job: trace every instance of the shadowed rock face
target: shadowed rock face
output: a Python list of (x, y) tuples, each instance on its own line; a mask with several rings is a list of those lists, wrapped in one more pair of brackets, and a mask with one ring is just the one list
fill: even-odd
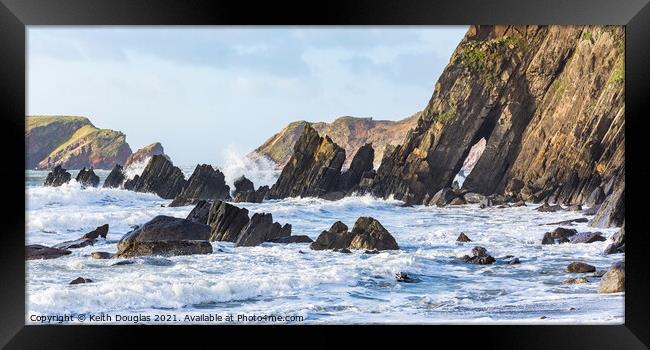
[(212, 203), (209, 201), (204, 200), (200, 200), (188, 215), (186, 219), (191, 221), (203, 224), (207, 224), (210, 210)]
[(335, 189), (340, 175), (341, 168), (346, 156), (344, 150), (333, 142), (328, 136), (322, 137), (308, 124), (304, 129), (302, 135), (294, 147), (294, 152), (289, 161), (283, 169), (278, 179), (269, 192), (269, 199), (279, 199), (289, 197), (319, 197)]
[(97, 176), (91, 167), (88, 171), (85, 167), (77, 174), (76, 181), (82, 184), (82, 186), (86, 187), (90, 186), (91, 187), (97, 187), (100, 181), (99, 176)]
[(369, 251), (396, 250), (400, 248), (391, 234), (375, 219), (371, 217), (359, 217), (350, 233), (348, 227), (340, 221), (335, 222), (328, 231), (323, 231), (316, 240), (309, 247), (314, 250), (321, 250), (332, 249), (338, 251), (352, 249), (364, 249)]
[(124, 184), (124, 189), (131, 190), (138, 192), (151, 192), (156, 194), (165, 199), (174, 199), (183, 189), (186, 182), (183, 174), (181, 170), (173, 165), (171, 161), (164, 156), (160, 155), (156, 155), (152, 157), (141, 175), (136, 175), (133, 179), (127, 180)]
[(256, 246), (264, 242), (291, 236), (291, 226), (289, 223), (282, 226), (278, 223), (273, 221), (272, 214), (268, 213), (256, 213), (251, 218), (247, 225), (242, 230), (236, 242), (236, 247)]
[(442, 188), (450, 186), (473, 145), (485, 137), (487, 146), (463, 184), (464, 189), (485, 195), (509, 192), (520, 193), (533, 200), (581, 205), (597, 187), (604, 187), (624, 165), (624, 116), (623, 51), (624, 33), (622, 27), (540, 26), (472, 26), (457, 48), (435, 86), (434, 94), (418, 121), (403, 143), (384, 156), (372, 188), (373, 194), (386, 198), (391, 195), (412, 204), (421, 204)]
[(43, 186), (50, 186), (57, 187), (69, 182), (71, 178), (71, 174), (61, 167), (62, 166), (57, 165), (47, 176)]
[(162, 155), (168, 158), (164, 153), (164, 149), (160, 143), (156, 142), (156, 143), (151, 144), (140, 149), (130, 155), (124, 164), (124, 167), (128, 168), (131, 164), (141, 162), (155, 155)]
[(211, 227), (210, 241), (221, 241), (236, 242), (241, 230), (249, 223), (248, 210), (244, 208), (240, 208), (222, 201), (215, 201), (210, 208), (207, 224)]
[(365, 144), (364, 146), (360, 147), (354, 156), (347, 171), (342, 173), (338, 182), (338, 189), (341, 191), (352, 191), (360, 182), (364, 173), (373, 170), (374, 154), (374, 150), (371, 144)]
[(118, 188), (122, 185), (126, 178), (122, 165), (116, 164), (107, 177), (104, 182), (103, 188)]
[(197, 203), (200, 200), (213, 200), (230, 199), (230, 188), (225, 182), (224, 174), (220, 171), (207, 164), (203, 164), (196, 167), (193, 173), (185, 184), (181, 192), (169, 206), (180, 206)]

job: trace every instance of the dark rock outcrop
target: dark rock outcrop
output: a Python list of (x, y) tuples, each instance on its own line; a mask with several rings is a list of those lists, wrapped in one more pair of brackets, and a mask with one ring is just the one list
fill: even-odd
[(581, 262), (571, 262), (565, 269), (566, 272), (573, 273), (582, 273), (595, 272), (595, 267), (591, 265)]
[(612, 243), (608, 245), (605, 250), (605, 254), (621, 253), (625, 252), (625, 225), (623, 225), (619, 232), (615, 233), (612, 237)]
[(247, 225), (243, 228), (238, 237), (235, 246), (240, 247), (247, 247), (260, 245), (261, 243), (272, 240), (291, 236), (291, 226), (289, 223), (282, 226), (278, 223), (273, 221), (272, 214), (268, 213), (256, 213), (251, 218)]
[(349, 247), (350, 249), (383, 250), (398, 250), (399, 246), (393, 236), (383, 227), (379, 221), (371, 217), (359, 217), (355, 223), (351, 232), (353, 238)]
[(476, 246), (471, 250), (472, 256), (466, 255), (462, 257), (462, 260), (468, 263), (483, 265), (492, 264), (497, 260), (488, 253), (485, 247)]
[(94, 230), (87, 233), (75, 240), (62, 242), (53, 246), (53, 248), (64, 249), (66, 250), (69, 249), (81, 248), (86, 246), (93, 245), (99, 237), (106, 238), (109, 228), (109, 224), (105, 224), (98, 227)]
[(569, 238), (577, 234), (577, 230), (559, 227), (554, 230), (549, 232), (546, 232), (543, 237), (541, 244), (545, 245), (552, 244), (567, 243), (569, 242)]
[(43, 186), (48, 186), (57, 187), (69, 182), (71, 179), (71, 174), (64, 169), (58, 164), (47, 176)]
[(284, 167), (277, 181), (271, 188), (268, 195), (269, 199), (279, 199), (289, 197), (319, 197), (336, 189), (343, 163), (346, 157), (345, 150), (334, 143), (328, 136), (322, 137), (310, 126), (306, 125), (301, 136), (294, 146), (294, 152), (289, 161)]
[(104, 224), (89, 232), (83, 235), (81, 238), (90, 239), (96, 239), (100, 237), (105, 239), (107, 235), (109, 230), (109, 224)]
[(174, 166), (171, 161), (164, 156), (160, 155), (154, 155), (150, 160), (141, 175), (137, 175), (132, 179), (127, 180), (124, 184), (124, 189), (131, 190), (138, 192), (149, 192), (154, 193), (165, 199), (174, 199), (183, 189), (186, 182), (183, 173), (179, 168)]
[(210, 210), (212, 202), (205, 200), (199, 200), (195, 206), (188, 215), (186, 219), (191, 221), (203, 224), (207, 224)]
[(339, 221), (337, 221), (332, 225), (330, 229), (321, 233), (317, 238), (310, 246), (311, 249), (316, 250), (336, 249), (340, 249), (347, 248), (350, 244), (353, 238), (352, 234), (348, 230), (348, 226)]
[(177, 255), (204, 254), (212, 252), (212, 247), (208, 241), (210, 234), (210, 227), (206, 225), (194, 222), (189, 220), (160, 215), (125, 235), (118, 243), (116, 257), (130, 257), (146, 255)]
[(312, 239), (305, 235), (290, 235), (292, 236), (288, 236), (276, 238), (268, 240), (269, 242), (276, 243), (290, 244), (291, 243), (312, 243), (313, 241)]
[(88, 170), (85, 169), (87, 168), (83, 168), (78, 174), (76, 178), (76, 181), (82, 185), (84, 187), (97, 187), (100, 181), (99, 176), (97, 176), (94, 172), (92, 167)]
[(556, 222), (554, 222), (546, 224), (544, 225), (572, 225), (575, 223), (581, 223), (590, 221), (586, 218), (575, 218), (577, 219), (572, 219)]
[(625, 291), (625, 262), (616, 262), (602, 277), (599, 285), (598, 292), (601, 293), (616, 293)]
[(223, 200), (230, 199), (230, 188), (225, 182), (225, 175), (219, 170), (214, 168), (210, 165), (205, 164), (201, 165), (197, 165), (193, 173), (183, 187), (181, 192), (175, 198), (170, 205), (171, 207), (195, 204), (200, 200)]
[(219, 241), (236, 242), (242, 229), (249, 223), (248, 210), (244, 208), (240, 208), (222, 201), (215, 201), (210, 208), (207, 223), (210, 227), (210, 241)]
[(100, 251), (96, 251), (91, 253), (91, 257), (95, 259), (110, 259), (115, 255), (107, 252)]
[(241, 176), (234, 181), (234, 185), (235, 189), (233, 193), (233, 197), (235, 197), (238, 193), (247, 192), (251, 192), (255, 190), (253, 182), (244, 176)]
[(265, 185), (266, 186), (260, 186), (256, 191), (252, 191), (238, 192), (234, 198), (234, 202), (262, 203), (264, 199), (267, 195), (269, 191), (269, 187)]
[(607, 239), (602, 236), (602, 233), (598, 232), (581, 232), (569, 238), (570, 242), (571, 243), (575, 244), (580, 243), (591, 243), (595, 242), (604, 241)]
[(26, 260), (48, 259), (52, 259), (71, 254), (70, 250), (61, 249), (35, 244), (25, 246), (25, 252)]
[(590, 224), (591, 226), (600, 227), (604, 227), (621, 226), (625, 219), (625, 170), (623, 169), (612, 181), (612, 186), (609, 186), (610, 192), (598, 209)]
[(78, 277), (70, 282), (69, 284), (72, 285), (78, 284), (89, 283), (94, 282), (90, 279), (81, 277)]
[(467, 235), (466, 237), (465, 233), (461, 232), (456, 241), (459, 242), (471, 242), (471, 240)]
[(457, 198), (457, 195), (452, 188), (446, 187), (434, 194), (430, 201), (428, 201), (427, 205), (434, 205), (439, 207), (443, 207), (451, 203), (455, 199)]
[(124, 174), (124, 170), (122, 166), (118, 164), (116, 164), (111, 171), (105, 180), (102, 188), (119, 188), (124, 182), (127, 176)]
[(373, 170), (374, 154), (374, 150), (371, 144), (365, 144), (364, 146), (360, 147), (354, 156), (347, 171), (342, 173), (338, 182), (338, 191), (348, 192), (356, 190), (364, 174), (365, 173)]

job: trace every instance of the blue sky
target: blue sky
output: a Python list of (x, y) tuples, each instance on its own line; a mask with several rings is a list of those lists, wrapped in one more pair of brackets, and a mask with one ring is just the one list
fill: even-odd
[(295, 120), (330, 121), (345, 115), (395, 120), (404, 118), (424, 108), (432, 94), (434, 85), (467, 28), (463, 26), (447, 27), (363, 27), (28, 27), (27, 115), (58, 114), (88, 116), (96, 126), (123, 131), (133, 150), (156, 141), (161, 142), (176, 164), (189, 165), (200, 163), (220, 164), (229, 152), (247, 153), (290, 122)]

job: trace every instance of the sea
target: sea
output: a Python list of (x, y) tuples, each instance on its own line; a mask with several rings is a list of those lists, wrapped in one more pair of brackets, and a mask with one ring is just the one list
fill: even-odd
[[(525, 207), (480, 209), (476, 204), (440, 208), (425, 206), (403, 207), (399, 200), (374, 198), (370, 195), (354, 196), (335, 201), (312, 198), (294, 198), (253, 203), (236, 203), (254, 213), (272, 213), (274, 221), (291, 224), (293, 235), (306, 235), (314, 239), (336, 221), (341, 221), (351, 228), (360, 216), (371, 216), (378, 220), (397, 240), (401, 250), (369, 254), (353, 250), (351, 254), (311, 250), (308, 244), (282, 244), (266, 243), (256, 247), (237, 247), (227, 242), (212, 242), (214, 253), (205, 255), (134, 258), (129, 265), (113, 265), (122, 259), (97, 260), (90, 257), (92, 251), (115, 252), (117, 243), (125, 233), (158, 215), (185, 218), (193, 207), (167, 207), (170, 202), (154, 194), (100, 188), (109, 171), (96, 170), (101, 180), (99, 188), (83, 188), (74, 181), (60, 187), (43, 187), (47, 171), (27, 170), (26, 175), (26, 212), (25, 243), (49, 245), (75, 239), (103, 224), (110, 224), (107, 239), (100, 239), (92, 246), (72, 250), (71, 255), (49, 260), (26, 261), (26, 324), (56, 323), (69, 324), (111, 323), (128, 324), (330, 324), (624, 324), (624, 293), (602, 294), (597, 293), (599, 277), (587, 277), (589, 284), (562, 284), (566, 279), (584, 276), (563, 271), (570, 262), (581, 261), (594, 265), (598, 271), (606, 271), (613, 263), (624, 259), (623, 254), (603, 255), (609, 241), (586, 244), (541, 245), (542, 235), (558, 226), (549, 223), (584, 217), (576, 212), (543, 213), (533, 210), (537, 205), (530, 203)], [(221, 168), (231, 188), (235, 178), (244, 174), (257, 185), (272, 185), (279, 174), (271, 165), (239, 159)], [(468, 264), (459, 259), (476, 246), (485, 247), (498, 261), (491, 265)], [(580, 222), (572, 227), (580, 231), (600, 231), (608, 239), (619, 229), (594, 229)], [(520, 265), (508, 265), (503, 258), (510, 255), (520, 258)], [(406, 273), (414, 283), (400, 282), (395, 278), (398, 273)], [(455, 240), (462, 231), (473, 241), (461, 244)], [(92, 283), (69, 285), (77, 277), (90, 278)], [(144, 163), (127, 170), (131, 177), (142, 171)], [(195, 167), (181, 167), (187, 179)]]

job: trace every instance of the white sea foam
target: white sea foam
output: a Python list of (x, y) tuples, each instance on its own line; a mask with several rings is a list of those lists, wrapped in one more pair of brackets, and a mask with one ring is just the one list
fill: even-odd
[(227, 183), (232, 186), (234, 180), (244, 175), (253, 182), (256, 187), (265, 185), (270, 186), (274, 184), (280, 172), (275, 167), (275, 163), (268, 159), (262, 157), (260, 158), (252, 159), (236, 151), (233, 146), (225, 148), (222, 155), (224, 159), (225, 165), (219, 168), (224, 173)]
[(152, 157), (147, 157), (139, 161), (131, 163), (125, 170), (124, 168), (124, 172), (126, 179), (132, 179), (137, 175), (141, 175), (148, 163), (151, 158)]

